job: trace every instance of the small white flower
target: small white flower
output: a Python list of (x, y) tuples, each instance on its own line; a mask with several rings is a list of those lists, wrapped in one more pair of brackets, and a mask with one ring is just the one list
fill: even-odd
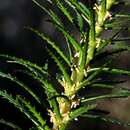
[(78, 121), (78, 118), (74, 118), (75, 121)]
[(79, 53), (77, 52), (74, 56), (75, 58), (78, 57), (79, 57)]

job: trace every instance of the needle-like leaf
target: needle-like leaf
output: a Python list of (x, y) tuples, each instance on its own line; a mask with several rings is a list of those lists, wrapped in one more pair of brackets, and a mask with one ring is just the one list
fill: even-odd
[(39, 95), (37, 95), (26, 85), (22, 82), (17, 79), (18, 78), (11, 76), (13, 75), (2, 73), (4, 72), (0, 72), (0, 77), (8, 79), (12, 81), (17, 84), (24, 89), (33, 97), (34, 97), (35, 100), (39, 103), (41, 103), (41, 101), (39, 97), (37, 96)]
[(3, 120), (5, 119), (0, 119), (0, 124), (3, 124), (12, 128), (16, 130), (22, 130), (22, 128), (21, 128), (15, 124), (9, 121)]
[(96, 106), (95, 104), (93, 105), (83, 106), (77, 109), (72, 111), (70, 114), (70, 118), (71, 120), (83, 115), (84, 114), (88, 112), (88, 111), (93, 109), (97, 107)]
[(102, 70), (100, 69), (102, 68), (94, 68), (90, 69), (87, 71), (88, 73), (96, 71), (95, 72), (98, 70), (100, 70), (102, 71), (105, 72), (113, 74), (119, 74), (126, 75), (130, 75), (130, 71), (121, 69), (107, 68), (103, 68)]
[(70, 22), (73, 23), (73, 18), (70, 13), (67, 9), (63, 4), (61, 0), (55, 0), (58, 8), (60, 9)]
[(53, 52), (48, 49), (48, 51), (51, 56), (57, 64), (59, 67), (59, 68), (62, 72), (66, 81), (68, 84), (69, 85), (73, 84), (72, 83), (72, 82), (69, 75), (66, 70), (64, 66), (63, 65), (59, 60), (53, 53)]
[[(20, 104), (17, 98), (16, 99), (11, 95), (9, 94), (5, 91), (0, 90), (0, 96), (1, 96), (5, 99), (7, 100), (17, 108), (29, 118), (37, 127), (38, 128), (40, 129), (38, 130), (43, 130), (43, 128), (35, 118), (28, 112), (27, 111), (24, 107), (24, 106)], [(45, 129), (48, 130), (50, 129)]]
[(53, 47), (51, 48), (54, 48), (59, 55), (63, 58), (66, 63), (70, 66), (70, 62), (66, 56), (64, 55), (63, 51), (59, 48), (55, 42), (50, 39), (52, 38), (50, 38), (43, 33), (42, 33), (35, 29), (30, 27), (27, 27), (27, 29), (31, 30), (33, 32), (44, 40), (50, 45)]
[(115, 98), (125, 98), (129, 96), (130, 96), (130, 91), (128, 90), (118, 90), (120, 91), (114, 92), (111, 94), (107, 94), (99, 96), (92, 97), (90, 98), (84, 99), (80, 102), (84, 103), (82, 102), (88, 102), (101, 99)]

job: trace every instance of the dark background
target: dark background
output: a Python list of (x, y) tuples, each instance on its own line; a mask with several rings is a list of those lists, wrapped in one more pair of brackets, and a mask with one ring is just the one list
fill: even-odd
[[(45, 32), (50, 35), (61, 43), (63, 39), (58, 39), (59, 37), (59, 33), (55, 31), (55, 28), (50, 24), (45, 21), (49, 18), (48, 17), (43, 11), (33, 4), (31, 0), (0, 0), (0, 53), (8, 54), (12, 55), (26, 59), (28, 59), (40, 65), (44, 65), (45, 62), (48, 57), (48, 55), (46, 51), (44, 43), (38, 38), (30, 32), (23, 27), (27, 26), (31, 26), (41, 30)], [(119, 100), (115, 99), (117, 100), (108, 100), (104, 102), (99, 102), (99, 107), (101, 107), (107, 110), (111, 111), (111, 116), (115, 118), (123, 120), (130, 121), (130, 112), (129, 107), (130, 109), (130, 99), (125, 99)], [(13, 110), (13, 105), (9, 104), (6, 104), (3, 99), (1, 99), (0, 110), (0, 118), (4, 117), (12, 121), (17, 122), (20, 126), (24, 128), (24, 130), (27, 130), (28, 128), (31, 124), (18, 110), (14, 109)], [(102, 130), (106, 129), (107, 130), (130, 130), (129, 128), (120, 127), (115, 125), (112, 125), (108, 123), (102, 123), (97, 121), (93, 121), (95, 122), (94, 125), (91, 121), (85, 120), (86, 121), (82, 120), (79, 121), (74, 123), (73, 129), (77, 130), (76, 129), (76, 127), (82, 126), (82, 130), (86, 130), (89, 124), (89, 130), (93, 130), (97, 129)], [(120, 57), (116, 57), (115, 64), (117, 64), (117, 62), (120, 67), (123, 66), (129, 69), (130, 65), (130, 54), (126, 52), (127, 53), (123, 53)], [(113, 11), (119, 10), (128, 11), (130, 12), (130, 6), (125, 7), (121, 5), (116, 8), (113, 8)], [(10, 82), (1, 80), (0, 83), (1, 83), (0, 87), (4, 88), (8, 85), (13, 86)], [(1, 62), (0, 67), (6, 71), (12, 69), (5, 63)], [(37, 84), (32, 81), (31, 80), (31, 85), (35, 86)], [(124, 85), (129, 87), (130, 81), (126, 81), (128, 82)], [(7, 87), (7, 89), (14, 91), (17, 91), (13, 88), (11, 88)], [(47, 4), (46, 3), (46, 0), (42, 0), (43, 5)], [(123, 32), (125, 33), (121, 35), (130, 35), (130, 33)], [(130, 1), (128, 0), (127, 0), (129, 5), (130, 5)], [(1, 128), (6, 130), (5, 128), (1, 127)], [(126, 24), (130, 24), (128, 23), (126, 22)], [(53, 63), (52, 66), (53, 68)]]

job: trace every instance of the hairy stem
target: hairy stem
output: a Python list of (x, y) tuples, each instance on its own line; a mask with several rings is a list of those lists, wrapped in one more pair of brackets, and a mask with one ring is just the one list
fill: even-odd
[(96, 23), (96, 35), (97, 37), (100, 36), (100, 35), (104, 28), (103, 27), (104, 23), (106, 20), (107, 19), (112, 16), (110, 15), (109, 11), (110, 9), (116, 2), (116, 0), (102, 0), (101, 3), (101, 5), (99, 5), (98, 12), (98, 19)]

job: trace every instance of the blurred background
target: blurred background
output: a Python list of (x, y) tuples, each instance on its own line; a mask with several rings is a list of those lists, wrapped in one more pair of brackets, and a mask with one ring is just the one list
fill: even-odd
[[(28, 59), (40, 65), (44, 65), (45, 61), (48, 59), (48, 55), (46, 51), (44, 43), (38, 38), (30, 32), (23, 27), (27, 26), (31, 26), (41, 30), (48, 34), (54, 38), (60, 42), (58, 43), (64, 43), (62, 38), (59, 38), (59, 34), (51, 24), (47, 22), (48, 18), (47, 14), (46, 14), (42, 11), (37, 6), (33, 4), (31, 0), (0, 0), (0, 53), (8, 54), (12, 55), (26, 59)], [(107, 100), (98, 102), (99, 109), (100, 108), (110, 111), (110, 116), (114, 117), (115, 119), (119, 119), (121, 120), (130, 122), (130, 98), (126, 98), (128, 99), (119, 99)], [(87, 128), (90, 130), (105, 130), (103, 129), (110, 130), (130, 130), (130, 128), (126, 127), (126, 128), (116, 125), (113, 125), (109, 123), (105, 123), (97, 121), (91, 122), (91, 120), (82, 119), (77, 122), (74, 122), (73, 130), (79, 129), (77, 128), (82, 125), (82, 126), (81, 130), (87, 130)], [(29, 129), (28, 128), (31, 124), (31, 122), (28, 122), (26, 118), (21, 115), (17, 110), (15, 112), (12, 105), (8, 104), (8, 105), (3, 101), (1, 101), (0, 108), (0, 118), (3, 116), (7, 117), (11, 120), (17, 120), (18, 124), (22, 124), (24, 118), (24, 121), (23, 126), (25, 130)], [(130, 70), (130, 54), (129, 52), (125, 52), (120, 55), (120, 58), (119, 56), (115, 56), (114, 62), (117, 66), (121, 68), (125, 68)], [(125, 4), (120, 4), (117, 8), (113, 7), (112, 10), (115, 11), (129, 12), (130, 14), (130, 0), (123, 0), (127, 3)], [(122, 33), (122, 36), (130, 36), (130, 34), (129, 30), (130, 24), (127, 20), (121, 19), (124, 23), (128, 25), (128, 30)], [(130, 82), (130, 77), (122, 77), (128, 81), (123, 84), (120, 85), (122, 85), (129, 88)], [(0, 63), (0, 67), (6, 71), (7, 70), (11, 68), (7, 65), (5, 67), (5, 63), (1, 62)], [(1, 80), (0, 83), (0, 88), (2, 84), (2, 88), (8, 84)], [(46, 0), (41, 0), (41, 3), (46, 6)], [(78, 34), (75, 34), (73, 29), (71, 30), (74, 34), (78, 39)], [(108, 32), (104, 35), (106, 36), (110, 33)], [(16, 114), (20, 116), (15, 117)], [(126, 44), (130, 44), (130, 40), (129, 42)], [(3, 128), (1, 129), (5, 130), (7, 129)], [(10, 109), (10, 105), (12, 108), (12, 109)], [(64, 50), (64, 46), (62, 46), (63, 48)], [(11, 86), (13, 86), (12, 83)], [(34, 85), (35, 87), (35, 82)]]

